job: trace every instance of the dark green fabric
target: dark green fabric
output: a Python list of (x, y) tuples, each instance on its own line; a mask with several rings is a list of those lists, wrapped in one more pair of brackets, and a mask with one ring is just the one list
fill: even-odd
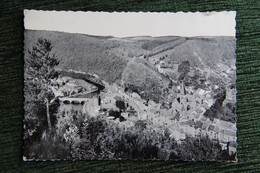
[[(108, 172), (260, 172), (260, 83), (260, 58), (259, 54), (260, 44), (260, 0), (205, 1), (161, 0), (148, 1), (134, 0), (101, 0), (91, 1), (69, 0), (58, 0), (38, 1), (34, 0), (14, 1), (2, 1), (0, 3), (0, 88), (1, 93), (0, 98), (0, 172)], [(144, 162), (136, 161), (86, 161), (24, 162), (22, 161), (23, 101), (23, 9), (60, 10), (105, 11), (170, 11), (174, 12), (179, 11), (212, 11), (235, 10), (237, 11), (237, 87), (237, 111), (238, 119), (237, 123), (238, 131), (238, 163), (198, 162), (149, 161)]]

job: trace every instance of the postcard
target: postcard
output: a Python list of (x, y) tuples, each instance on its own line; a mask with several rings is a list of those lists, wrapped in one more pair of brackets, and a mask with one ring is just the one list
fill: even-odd
[(236, 108), (236, 48), (235, 11), (211, 12), (175, 12), (100, 12), (46, 11), (24, 10), (24, 133), (23, 160), (27, 161), (36, 160), (173, 160), (196, 161), (237, 161)]

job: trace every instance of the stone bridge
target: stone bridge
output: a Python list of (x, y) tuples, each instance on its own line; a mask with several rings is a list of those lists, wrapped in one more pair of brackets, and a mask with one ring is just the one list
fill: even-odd
[[(85, 93), (77, 94), (71, 96), (65, 97), (61, 97), (60, 96), (59, 101), (65, 104), (80, 104), (84, 105), (83, 104), (91, 99), (96, 96), (96, 97), (99, 96), (100, 92), (99, 90), (95, 90), (90, 92)], [(99, 97), (98, 97), (99, 99), (101, 98)]]
[(90, 99), (88, 98), (80, 98), (66, 97), (61, 97), (63, 98), (59, 98), (59, 101), (65, 104), (83, 104)]

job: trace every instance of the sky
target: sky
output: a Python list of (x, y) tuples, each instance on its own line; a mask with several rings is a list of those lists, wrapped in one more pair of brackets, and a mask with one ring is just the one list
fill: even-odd
[(91, 35), (106, 36), (123, 37), (146, 36), (183, 36), (187, 37), (200, 36), (235, 36), (235, 28), (236, 24), (235, 19), (236, 13), (235, 11), (213, 12), (208, 12), (202, 13), (198, 12), (194, 13), (187, 13), (179, 12), (175, 13), (167, 12), (111, 12), (84, 12), (62, 11), (46, 11), (24, 10), (24, 28), (30, 30), (39, 30), (56, 31), (72, 33), (78, 33)]

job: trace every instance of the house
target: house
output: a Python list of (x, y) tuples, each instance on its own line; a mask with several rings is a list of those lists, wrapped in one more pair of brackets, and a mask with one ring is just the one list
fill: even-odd
[(172, 103), (172, 107), (175, 113), (176, 114), (180, 114), (180, 117), (184, 115), (187, 115), (188, 112), (192, 112), (192, 107), (190, 106), (193, 101), (193, 100), (192, 96), (187, 95), (184, 82), (182, 80), (182, 83), (180, 89), (180, 93), (177, 93), (177, 95), (175, 99), (174, 99)]

